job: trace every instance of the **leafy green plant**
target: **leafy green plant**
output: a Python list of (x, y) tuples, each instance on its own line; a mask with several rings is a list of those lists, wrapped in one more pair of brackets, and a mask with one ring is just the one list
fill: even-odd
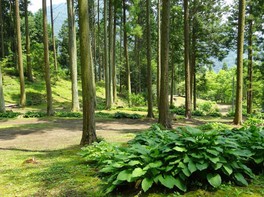
[(170, 112), (173, 113), (177, 114), (178, 115), (185, 115), (185, 107), (183, 106), (175, 107), (174, 105), (172, 108), (171, 106)]
[(145, 106), (146, 104), (146, 102), (144, 96), (141, 94), (136, 94), (132, 93), (131, 95), (130, 93), (130, 98), (132, 106)]
[(212, 123), (208, 123), (198, 126), (197, 128), (203, 131), (216, 130), (221, 131), (226, 129), (230, 129), (231, 127), (228, 125), (222, 123), (214, 122)]
[(44, 117), (47, 115), (45, 114), (47, 113), (43, 112), (29, 111), (25, 113), (23, 117), (26, 118), (37, 118)]
[(260, 126), (262, 125), (263, 127), (264, 123), (264, 120), (259, 118), (255, 116), (251, 116), (247, 118), (247, 119), (243, 124), (243, 126)]
[(217, 117), (222, 117), (222, 114), (220, 112), (214, 111), (212, 112), (211, 112), (207, 114), (208, 116)]
[[(236, 137), (236, 132), (231, 130), (220, 132), (215, 130), (204, 132), (198, 129), (187, 127), (178, 128), (174, 131), (163, 131), (158, 125), (154, 125), (149, 131), (137, 135), (134, 139), (129, 142), (127, 147), (120, 148), (110, 159), (103, 161), (101, 172), (103, 177), (107, 180), (107, 192), (111, 192), (120, 185), (129, 185), (133, 184), (138, 185), (145, 191), (149, 190), (153, 185), (159, 185), (171, 189), (175, 187), (184, 192), (192, 185), (204, 185), (208, 184), (216, 188), (220, 186), (223, 181), (231, 181), (240, 185), (247, 185), (250, 178), (254, 178), (251, 170), (247, 165), (251, 157), (257, 155), (245, 145), (248, 143), (243, 142), (244, 146), (241, 146), (240, 142)], [(263, 144), (257, 144), (262, 148), (263, 148)], [(251, 141), (251, 138), (246, 139)], [(249, 132), (247, 129), (245, 132)]]
[(192, 115), (195, 116), (203, 116), (204, 114), (204, 112), (200, 110), (194, 110), (193, 112), (192, 110)]
[(0, 118), (15, 118), (19, 116), (20, 115), (22, 114), (19, 112), (7, 111), (3, 113), (0, 113)]
[(122, 112), (117, 112), (114, 114), (114, 118), (119, 119), (125, 118), (134, 119), (138, 119), (142, 118), (142, 115), (136, 114), (137, 113), (131, 114), (130, 114)]

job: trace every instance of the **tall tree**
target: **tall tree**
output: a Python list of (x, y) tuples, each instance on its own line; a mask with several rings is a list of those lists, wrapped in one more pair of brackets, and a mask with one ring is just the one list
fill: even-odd
[(191, 117), (191, 81), (190, 64), (190, 60), (189, 56), (190, 52), (189, 46), (190, 48), (189, 37), (189, 10), (188, 1), (190, 0), (184, 0), (184, 54), (185, 72), (185, 115), (187, 119), (190, 119)]
[(80, 145), (92, 144), (96, 139), (95, 116), (96, 94), (95, 89), (95, 85), (93, 63), (91, 44), (89, 24), (88, 0), (78, 0), (79, 14), (80, 38), (81, 63), (82, 88), (83, 102), (83, 131)]
[(77, 69), (77, 53), (76, 36), (75, 17), (74, 4), (74, 0), (67, 0), (68, 15), (68, 19), (69, 37), (69, 46), (70, 66), (71, 70), (72, 90), (72, 111), (75, 112), (80, 110), (79, 104), (78, 91)]
[[(252, 86), (253, 78), (253, 21), (252, 17), (250, 17), (248, 23), (248, 67), (247, 84), (247, 113), (250, 114), (252, 113), (252, 109), (253, 93), (253, 84)], [(252, 5), (249, 5), (249, 14), (252, 14)]]
[(243, 88), (243, 52), (244, 38), (245, 18), (245, 4), (246, 4), (245, 0), (239, 0), (239, 8), (238, 27), (238, 31), (237, 50), (237, 81), (236, 100), (236, 107), (235, 111), (234, 124), (238, 125), (242, 124), (242, 108)]
[(151, 57), (151, 32), (150, 15), (151, 1), (149, 0), (146, 1), (146, 5), (147, 11), (146, 10), (147, 28), (147, 35), (146, 33), (147, 39), (147, 80), (148, 98), (148, 112), (147, 117), (152, 118), (154, 117), (153, 111), (153, 107), (152, 90), (152, 74)]
[(1, 41), (1, 46), (0, 63), (0, 111), (1, 113), (5, 112), (5, 106), (4, 95), (3, 88), (2, 73), (1, 69), (2, 65), (2, 60), (4, 57), (4, 45), (3, 40), (4, 42), (3, 29), (3, 21), (2, 16), (3, 18), (2, 11), (2, 0), (0, 0), (0, 29), (1, 39), (0, 37)]
[(20, 87), (20, 101), (19, 103), (21, 107), (24, 107), (26, 104), (26, 94), (25, 90), (24, 73), (23, 63), (22, 48), (21, 36), (20, 23), (20, 17), (19, 4), (19, 0), (15, 0), (15, 6), (16, 24), (16, 31), (17, 41), (18, 63), (19, 69)]
[(43, 37), (44, 51), (44, 55), (45, 79), (46, 86), (47, 100), (47, 115), (49, 116), (53, 115), (52, 97), (52, 93), (50, 75), (50, 71), (49, 52), (49, 45), (48, 41), (49, 41), (48, 37), (47, 20), (47, 13), (46, 0), (42, 0), (43, 19)]
[(109, 74), (108, 79), (109, 84), (108, 85), (109, 93), (107, 101), (107, 108), (110, 109), (112, 105), (113, 99), (113, 85), (112, 81), (113, 67), (114, 62), (112, 61), (114, 60), (113, 57), (114, 54), (112, 53), (114, 52), (113, 47), (113, 0), (109, 0), (109, 19), (108, 17), (109, 23), (107, 24), (109, 24), (108, 28), (109, 32), (109, 64), (108, 62), (109, 68)]
[(161, 30), (161, 80), (160, 92), (159, 109), (159, 123), (163, 125), (166, 128), (170, 128), (172, 127), (171, 122), (171, 120), (169, 116), (169, 111), (168, 90), (168, 81), (169, 77), (168, 72), (169, 49), (169, 36), (170, 16), (170, 0), (163, 0), (162, 5), (162, 9)]
[(160, 29), (161, 23), (160, 17), (161, 11), (161, 3), (160, 1), (162, 0), (158, 0), (157, 7), (157, 31), (158, 29), (157, 34), (158, 34), (157, 47), (157, 102), (159, 105), (160, 89), (160, 84), (161, 76), (160, 78), (161, 68), (161, 44), (160, 46), (161, 38), (161, 27)]
[(108, 39), (107, 22), (107, 0), (104, 0), (104, 66), (105, 72), (104, 77), (105, 75), (105, 89), (106, 105), (106, 109), (110, 109), (111, 107), (111, 98), (110, 93), (111, 95), (110, 89), (110, 85), (109, 87), (110, 81), (109, 76), (109, 62), (110, 64), (108, 57), (109, 59), (109, 53), (108, 55), (109, 50), (108, 45)]
[(99, 74), (98, 78), (100, 82), (102, 79), (102, 75), (101, 70), (102, 72), (101, 64), (100, 59), (101, 61), (101, 51), (100, 46), (101, 48), (100, 32), (100, 0), (98, 0), (97, 3), (97, 47), (98, 47), (97, 51), (98, 61), (97, 59), (98, 65), (98, 76)]
[(51, 22), (52, 38), (52, 44), (53, 52), (54, 64), (54, 68), (56, 72), (58, 69), (57, 62), (57, 58), (56, 45), (56, 41), (54, 31), (54, 24), (53, 9), (52, 0), (50, 0), (50, 8), (51, 18)]
[(116, 34), (117, 18), (117, 4), (115, 0), (114, 5), (114, 22), (113, 39), (113, 61), (112, 61), (113, 63), (112, 68), (113, 66), (112, 71), (112, 78), (113, 86), (112, 84), (113, 94), (113, 102), (116, 102), (117, 95), (116, 86), (117, 82), (116, 81)]
[(124, 44), (124, 52), (126, 68), (126, 76), (127, 84), (126, 82), (127, 88), (127, 94), (128, 104), (130, 107), (131, 103), (130, 99), (131, 91), (131, 85), (130, 68), (129, 60), (128, 49), (128, 40), (127, 35), (126, 20), (127, 22), (126, 15), (126, 8), (127, 10), (126, 0), (123, 0), (123, 26), (124, 36), (123, 40)]
[(25, 22), (26, 38), (26, 48), (27, 64), (27, 77), (29, 81), (33, 82), (32, 68), (31, 55), (30, 38), (29, 26), (28, 21), (28, 0), (24, 0), (25, 8)]

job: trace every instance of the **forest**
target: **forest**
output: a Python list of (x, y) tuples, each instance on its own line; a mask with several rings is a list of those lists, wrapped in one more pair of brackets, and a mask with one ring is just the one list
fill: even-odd
[[(111, 196), (147, 196), (151, 197), (184, 196), (226, 196), (259, 197), (264, 196), (264, 6), (263, 0), (66, 0), (35, 1), (27, 0), (0, 0), (0, 196), (8, 197), (19, 196)], [(38, 5), (41, 9), (31, 9)]]

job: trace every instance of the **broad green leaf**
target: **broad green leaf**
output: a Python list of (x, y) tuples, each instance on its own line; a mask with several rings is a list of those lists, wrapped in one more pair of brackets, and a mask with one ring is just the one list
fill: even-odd
[(215, 163), (217, 164), (213, 164), (214, 170), (217, 170), (221, 168), (223, 164), (221, 163)]
[(231, 175), (233, 173), (233, 169), (227, 164), (226, 164), (224, 165), (223, 166), (223, 167), (225, 171), (228, 175)]
[(243, 175), (240, 173), (234, 173), (234, 176), (236, 180), (237, 181), (241, 184), (245, 186), (249, 185), (248, 184), (248, 183), (245, 179)]
[(153, 184), (153, 179), (145, 178), (144, 178), (142, 182), (142, 188), (144, 191), (145, 193), (150, 187), (151, 189), (151, 187)]
[(148, 164), (150, 168), (157, 168), (161, 166), (162, 166), (162, 162), (161, 161), (157, 161), (153, 163), (150, 163)]
[(170, 189), (172, 189), (174, 187), (175, 183), (175, 178), (173, 176), (169, 175), (164, 175), (164, 177), (162, 176), (159, 177), (159, 180), (161, 184)]
[(209, 164), (207, 163), (202, 163), (204, 164), (197, 163), (196, 165), (197, 169), (201, 171), (206, 169), (207, 167), (208, 169)]
[(122, 168), (124, 165), (124, 163), (122, 162), (117, 162), (111, 165), (114, 167), (117, 168)]
[(219, 163), (219, 158), (217, 157), (211, 158), (213, 157), (208, 157), (210, 161), (214, 163), (215, 165), (218, 161)]
[(140, 177), (141, 176), (145, 174), (147, 172), (145, 171), (141, 168), (137, 168), (133, 170), (132, 174), (132, 178)]
[(175, 150), (179, 152), (186, 152), (188, 150), (186, 148), (177, 146), (173, 148)]
[(175, 186), (179, 189), (185, 192), (187, 191), (186, 185), (184, 183), (180, 178), (176, 178), (175, 181)]
[(219, 152), (215, 150), (209, 149), (206, 150), (206, 151), (211, 154), (215, 156), (218, 156), (219, 154)]
[(117, 180), (126, 181), (131, 177), (131, 171), (129, 170), (124, 170), (120, 172), (117, 177)]
[(188, 168), (191, 173), (195, 172), (197, 170), (196, 166), (191, 159), (188, 164)]
[(187, 167), (183, 169), (182, 171), (188, 178), (191, 174), (191, 173)]
[(136, 160), (133, 160), (129, 162), (128, 165), (130, 166), (134, 166), (138, 164), (140, 164), (140, 162)]
[(264, 158), (254, 158), (255, 163), (258, 164), (262, 163), (264, 160)]
[(221, 176), (218, 174), (213, 174), (209, 173), (207, 176), (207, 179), (210, 184), (214, 187), (216, 188), (220, 186), (221, 184)]
[(199, 159), (203, 158), (203, 155), (194, 153), (192, 153), (191, 156), (195, 158)]

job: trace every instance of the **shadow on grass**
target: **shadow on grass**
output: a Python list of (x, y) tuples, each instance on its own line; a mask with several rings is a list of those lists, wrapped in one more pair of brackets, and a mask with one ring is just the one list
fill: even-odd
[[(10, 162), (9, 164), (3, 163), (3, 167), (0, 167), (2, 179), (0, 183), (5, 185), (12, 184), (13, 189), (12, 194), (24, 196), (81, 196), (104, 196), (101, 187), (102, 181), (97, 177), (97, 173), (95, 169), (85, 164), (81, 157), (77, 154), (80, 150), (80, 146), (73, 146), (68, 148), (50, 151), (46, 151), (17, 149), (0, 149), (1, 152), (6, 151), (12, 151), (6, 157), (5, 161)], [(16, 157), (16, 161), (11, 163), (9, 160), (9, 156), (11, 159), (11, 154)], [(37, 163), (25, 163), (30, 158), (34, 158)], [(10, 190), (4, 190), (5, 194), (9, 195)]]

